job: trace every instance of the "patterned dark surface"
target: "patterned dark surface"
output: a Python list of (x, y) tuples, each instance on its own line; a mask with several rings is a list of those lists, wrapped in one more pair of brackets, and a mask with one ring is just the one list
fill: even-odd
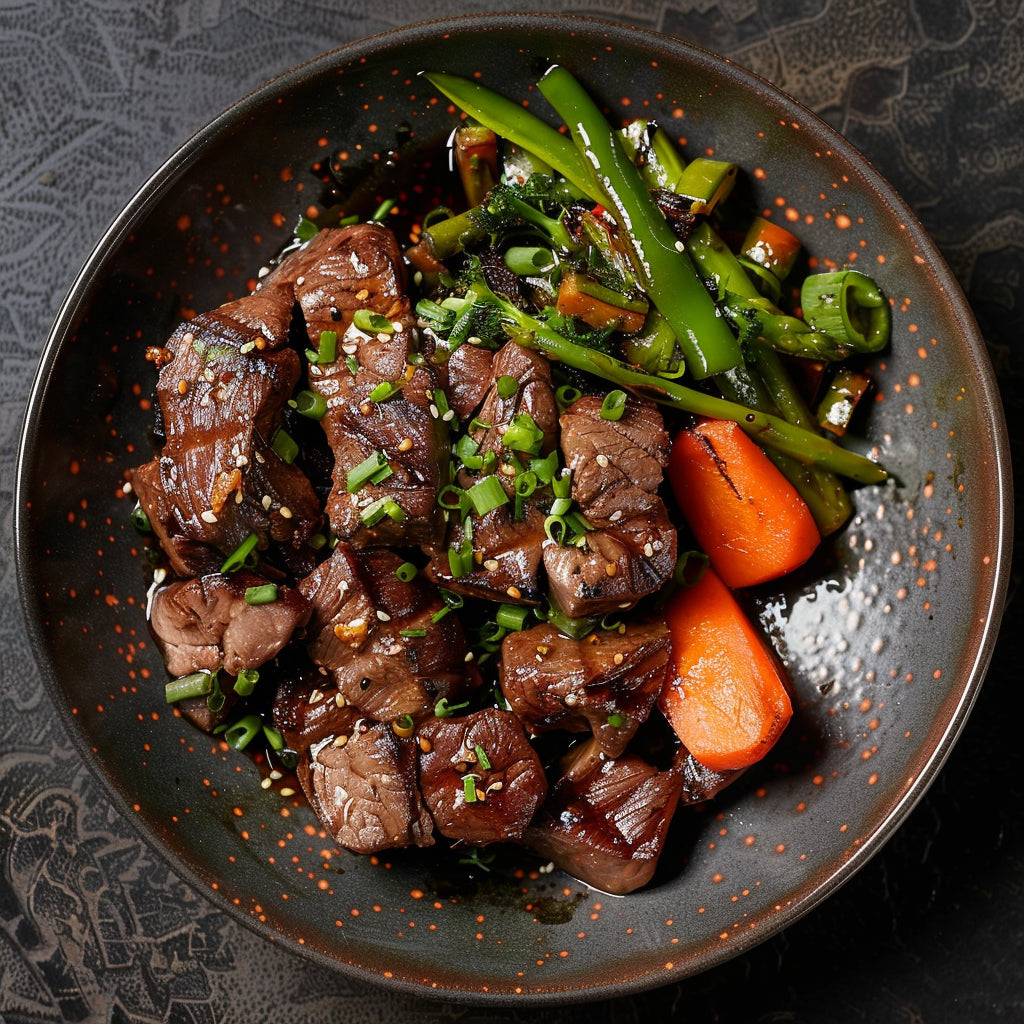
[[(1019, 664), (1011, 642), (1023, 624), (1013, 578), (1003, 639), (973, 717), (939, 780), (894, 839), (851, 883), (806, 919), (739, 960), (678, 986), (602, 1006), (519, 1012), (446, 1006), (358, 985), (294, 959), (215, 911), (138, 842), (77, 758), (43, 691), (20, 619), (9, 540), (0, 556), (0, 934), (0, 1021), (492, 1021), (635, 1021), (652, 1016), (735, 1022), (983, 1022), (1024, 1020), (1024, 837), (1019, 729)], [(5, 534), (9, 538), (17, 441), (26, 397), (48, 325), (92, 245), (143, 179), (201, 124), (244, 91), (332, 45), (413, 20), (452, 12), (450, 4), (200, 0), (180, 4), (115, 0), (10, 3), (0, 1), (0, 313), (0, 487)], [(634, 2), (545, 5), (659, 28), (720, 52), (775, 81), (847, 135), (898, 188), (929, 229), (969, 295), (1000, 377), (1016, 455), (1022, 438), (1020, 385), (1024, 248), (1024, 6), (1013, 1), (674, 0), (653, 4)], [(524, 9), (534, 5), (462, 3), (461, 10)]]

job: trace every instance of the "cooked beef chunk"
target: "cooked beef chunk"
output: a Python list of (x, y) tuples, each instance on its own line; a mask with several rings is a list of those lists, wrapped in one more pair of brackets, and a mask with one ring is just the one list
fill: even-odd
[(524, 631), (510, 633), (503, 639), (500, 673), (502, 691), (511, 708), (530, 732), (540, 733), (559, 728), (574, 732), (592, 730), (601, 751), (608, 757), (619, 757), (653, 707), (663, 683), (670, 652), (667, 626), (659, 623), (629, 625), (624, 633), (600, 630), (581, 640), (571, 640), (546, 623)]
[[(447, 551), (436, 553), (427, 567), (428, 576), (443, 587), (464, 595), (499, 602), (535, 605), (541, 603), (542, 595), (539, 573), (544, 538), (544, 514), (535, 506), (527, 505), (520, 520), (515, 519), (512, 504), (505, 504), (480, 516), (469, 515), (473, 549), (480, 554), (472, 560), (471, 567), (457, 578), (453, 576)], [(460, 551), (467, 531), (464, 522), (455, 521), (449, 530), (449, 545)]]
[[(544, 456), (554, 449), (557, 438), (557, 407), (551, 382), (550, 366), (544, 358), (511, 341), (493, 356), (486, 396), (477, 417), (480, 422), (469, 434), (478, 445), (477, 455), (495, 454), (495, 468), (478, 473), (462, 469), (457, 483), (468, 489), (480, 481), (487, 472), (494, 472), (511, 501), (480, 516), (473, 511), (463, 519), (452, 515), (445, 550), (435, 550), (427, 571), (434, 581), (463, 594), (504, 602), (538, 604), (542, 597), (538, 576), (544, 541), (544, 514), (534, 502), (527, 502), (520, 517), (516, 520), (513, 501), (514, 475), (508, 460), (528, 460), (531, 454), (505, 446), (504, 437), (507, 429), (517, 417), (527, 416), (541, 433), (537, 454)], [(469, 523), (474, 562), (457, 574), (452, 573), (448, 550), (463, 550)]]
[(577, 749), (565, 773), (552, 787), (548, 797), (525, 836), (525, 844), (582, 881), (602, 891), (622, 895), (640, 888), (652, 878), (681, 792), (682, 775), (677, 767), (662, 772), (631, 753), (614, 760), (600, 757), (595, 739)]
[(276, 600), (262, 604), (249, 604), (244, 597), (247, 588), (266, 584), (267, 580), (244, 571), (232, 575), (212, 574), (185, 581), (175, 581), (154, 591), (150, 610), (151, 627), (170, 675), (179, 676), (202, 670), (211, 671), (221, 668), (231, 676), (237, 676), (240, 670), (257, 668), (275, 656), (291, 638), (294, 631), (309, 619), (310, 604), (297, 589), (278, 585)]
[(623, 415), (619, 420), (608, 420), (601, 417), (602, 400), (601, 396), (582, 396), (560, 418), (562, 448), (566, 466), (573, 472), (573, 499), (586, 508), (600, 496), (623, 485), (634, 486), (651, 493), (659, 488), (669, 456), (670, 442), (657, 405), (632, 396), (628, 397)]
[(686, 756), (680, 758), (683, 781), (680, 799), (683, 804), (698, 804), (710, 800), (730, 784), (741, 774), (743, 770), (728, 770), (720, 771), (711, 769), (702, 764), (687, 751)]
[(428, 846), (433, 844), (433, 825), (417, 785), (417, 745), (414, 739), (397, 736), (389, 723), (359, 720), (343, 742), (344, 733), (325, 737), (310, 746), (308, 753), (309, 787), (308, 793), (311, 805), (336, 841), (347, 849), (361, 853), (371, 853), (407, 845)]
[[(358, 547), (439, 543), (444, 533), (444, 515), (436, 500), (448, 470), (448, 427), (436, 414), (435, 392), (441, 385), (441, 376), (429, 360), (415, 361), (419, 340), (404, 287), (402, 258), (393, 234), (381, 225), (365, 223), (320, 233), (300, 252), (304, 271), (296, 280), (296, 292), (314, 348), (323, 330), (333, 330), (340, 336), (334, 361), (310, 364), (309, 383), (327, 401), (327, 411), (321, 422), (334, 455), (333, 487), (327, 501), (327, 515), (335, 532)], [(385, 480), (365, 483), (355, 494), (347, 489), (348, 473), (375, 455), (385, 460), (390, 471)], [(389, 326), (382, 332), (359, 329), (352, 320), (360, 309), (383, 317)], [(399, 511), (392, 516), (379, 510), (380, 503), (391, 500)]]
[(314, 811), (337, 842), (355, 852), (369, 853), (410, 845), (428, 846), (433, 843), (431, 819), (423, 803), (417, 785), (416, 741), (397, 736), (390, 724), (369, 721), (326, 681), (320, 686), (306, 678), (281, 684), (273, 705), (273, 724), (282, 732), (287, 746), (298, 754), (296, 776)]
[[(558, 435), (558, 411), (551, 379), (550, 363), (542, 356), (512, 341), (508, 341), (494, 356), (491, 365), (491, 377), (486, 395), (478, 415), (481, 425), (471, 433), (480, 446), (480, 452), (493, 451), (500, 457), (504, 452), (502, 437), (509, 424), (519, 415), (529, 415), (544, 435), (539, 453), (544, 456), (556, 447)], [(504, 379), (515, 381), (515, 388), (505, 388)]]
[(450, 839), (476, 845), (521, 838), (548, 790), (540, 760), (514, 713), (491, 707), (459, 718), (430, 718), (421, 725), (418, 734), (422, 751), (420, 757), (420, 787), (437, 829)]
[(358, 551), (341, 542), (328, 560), (298, 585), (313, 606), (308, 633), (308, 652), (315, 663), (327, 669), (346, 700), (369, 717), (388, 722), (407, 714), (420, 718), (430, 713), (441, 697), (455, 701), (479, 680), (466, 661), (468, 649), (458, 616), (449, 614), (433, 620), (445, 605), (435, 590), (420, 576), (406, 583), (395, 574), (403, 559), (391, 551)]
[(452, 352), (446, 363), (448, 380), (447, 387), (448, 404), (460, 421), (468, 420), (482, 403), (492, 379), (492, 362), (495, 354), (490, 350), (471, 344), (462, 344)]
[(629, 397), (621, 420), (606, 420), (600, 416), (601, 398), (586, 395), (573, 404), (561, 417), (562, 448), (566, 466), (572, 471), (572, 496), (593, 528), (583, 546), (547, 544), (543, 552), (551, 599), (567, 616), (578, 617), (632, 608), (641, 598), (655, 592), (670, 577), (676, 561), (676, 534), (661, 498), (656, 494), (668, 456), (668, 437), (654, 403)]
[(262, 290), (198, 316), (177, 328), (163, 351), (157, 389), (165, 441), (154, 461), (131, 474), (131, 482), (176, 573), (185, 576), (209, 570), (214, 561), (206, 547), (227, 555), (254, 533), (262, 550), (274, 541), (287, 567), (304, 572), (312, 565), (312, 553), (306, 543), (321, 523), (321, 510), (313, 489), (299, 467), (281, 459), (272, 446), (284, 403), (290, 398), (300, 375), (300, 357), (286, 345), (293, 304), (287, 259), (267, 278)]

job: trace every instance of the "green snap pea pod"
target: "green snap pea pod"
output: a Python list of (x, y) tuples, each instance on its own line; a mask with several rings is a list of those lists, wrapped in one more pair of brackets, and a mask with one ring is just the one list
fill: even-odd
[(739, 344), (683, 248), (655, 204), (643, 180), (595, 102), (566, 68), (555, 65), (543, 77), (537, 86), (566, 123), (582, 157), (590, 164), (602, 189), (607, 195), (620, 226), (635, 252), (645, 288), (653, 302), (673, 327), (692, 375), (700, 380), (743, 362)]

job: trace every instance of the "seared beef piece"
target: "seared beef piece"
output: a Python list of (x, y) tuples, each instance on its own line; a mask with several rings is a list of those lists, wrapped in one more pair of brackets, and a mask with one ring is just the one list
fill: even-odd
[(245, 599), (246, 588), (267, 584), (266, 580), (251, 573), (242, 571), (233, 575), (211, 574), (185, 581), (175, 581), (156, 590), (151, 601), (150, 625), (171, 676), (179, 676), (202, 670), (211, 671), (221, 668), (231, 676), (237, 676), (240, 670), (257, 668), (274, 657), (309, 618), (311, 606), (299, 590), (286, 586), (278, 586), (276, 600), (263, 604), (249, 604)]
[(688, 751), (684, 751), (685, 757), (679, 757), (683, 781), (680, 799), (683, 804), (696, 804), (706, 802), (714, 797), (742, 774), (742, 770), (728, 770), (720, 771), (711, 769), (700, 763)]
[[(456, 579), (451, 572), (448, 549), (462, 550), (465, 537), (465, 522), (453, 514), (444, 550), (435, 550), (426, 571), (432, 579), (450, 589), (467, 595), (504, 602), (538, 604), (542, 596), (538, 575), (545, 538), (543, 513), (534, 502), (527, 503), (520, 519), (514, 518), (513, 490), (515, 476), (502, 470), (509, 455), (525, 461), (531, 456), (505, 448), (502, 439), (507, 427), (519, 415), (528, 415), (544, 435), (538, 453), (545, 456), (554, 449), (557, 438), (557, 410), (548, 360), (510, 341), (493, 356), (487, 392), (477, 417), (481, 424), (469, 433), (479, 445), (478, 454), (493, 452), (497, 457), (497, 475), (511, 501), (481, 516), (470, 512), (474, 563)], [(469, 489), (481, 479), (483, 475), (463, 469), (459, 475), (458, 484)], [(512, 378), (517, 386), (506, 389), (501, 378)]]
[[(391, 551), (358, 552), (341, 542), (328, 560), (298, 585), (314, 606), (308, 632), (308, 651), (314, 662), (327, 670), (347, 701), (369, 717), (388, 722), (407, 714), (419, 718), (429, 714), (442, 696), (454, 702), (479, 681), (466, 662), (468, 649), (458, 616), (449, 614), (432, 621), (444, 605), (436, 590), (420, 577), (405, 583), (395, 574), (403, 559)], [(423, 636), (407, 635), (422, 630)]]
[(223, 705), (215, 711), (210, 708), (208, 696), (184, 699), (175, 703), (175, 710), (196, 728), (203, 732), (211, 735), (220, 727), (230, 721), (238, 701), (238, 696), (230, 687), (226, 690), (222, 690), (224, 701)]
[[(428, 577), (447, 589), (468, 596), (501, 602), (536, 605), (540, 603), (542, 592), (538, 578), (544, 539), (544, 514), (535, 506), (527, 504), (521, 520), (515, 520), (513, 504), (509, 503), (487, 512), (483, 517), (471, 513), (472, 545), (480, 557), (474, 560), (471, 568), (458, 578), (452, 577), (447, 550), (435, 554), (426, 570)], [(466, 533), (463, 522), (454, 521), (449, 531), (449, 545), (461, 550)]]
[(644, 596), (654, 593), (669, 579), (675, 566), (677, 547), (676, 532), (660, 497), (637, 488), (623, 486), (608, 496), (603, 496), (582, 511), (594, 529), (586, 535), (586, 547), (549, 544), (544, 547), (544, 565), (547, 573), (550, 599), (566, 614), (573, 618), (631, 609)]
[(492, 378), (493, 351), (471, 344), (462, 344), (453, 351), (445, 364), (447, 371), (447, 395), (449, 404), (461, 422), (471, 417), (485, 397)]
[(670, 652), (668, 628), (662, 623), (629, 625), (624, 633), (600, 630), (581, 640), (571, 640), (546, 623), (524, 631), (509, 633), (502, 642), (500, 674), (502, 692), (515, 713), (531, 733), (542, 733), (556, 728), (576, 732), (592, 730), (600, 749), (607, 757), (619, 757), (653, 707), (663, 683)]
[(670, 441), (659, 410), (654, 403), (628, 396), (623, 416), (617, 421), (601, 418), (602, 398), (598, 396), (582, 396), (560, 418), (562, 448), (566, 466), (573, 472), (573, 498), (585, 508), (601, 495), (625, 485), (635, 486), (653, 494), (660, 486), (670, 450)]
[(431, 846), (433, 825), (417, 786), (417, 747), (415, 739), (398, 737), (388, 723), (359, 721), (342, 746), (337, 745), (344, 732), (335, 737), (326, 737), (309, 748), (308, 759), (310, 804), (336, 841), (345, 848), (360, 853), (373, 853), (387, 849), (412, 845)]
[[(327, 402), (327, 411), (321, 422), (334, 455), (333, 486), (327, 501), (327, 515), (335, 532), (358, 547), (435, 544), (444, 536), (444, 518), (436, 499), (448, 471), (448, 428), (435, 413), (434, 396), (442, 377), (430, 361), (409, 363), (417, 353), (418, 335), (404, 287), (402, 258), (393, 234), (381, 225), (365, 223), (320, 233), (301, 251), (302, 273), (296, 278), (296, 293), (314, 349), (323, 330), (334, 330), (340, 337), (334, 362), (309, 365), (309, 383)], [(392, 473), (380, 483), (368, 483), (353, 495), (346, 488), (348, 473), (376, 453), (385, 457)], [(353, 315), (362, 308), (384, 317), (394, 327), (377, 334), (366, 333), (352, 325)], [(367, 523), (367, 509), (386, 498), (394, 502), (405, 516), (399, 521), (387, 514)], [(371, 401), (370, 396), (379, 385), (401, 387), (387, 400)], [(348, 360), (359, 365), (354, 374)]]
[(523, 840), (531, 849), (589, 885), (606, 892), (623, 895), (644, 886), (653, 876), (671, 820), (678, 805), (683, 776), (677, 767), (661, 772), (635, 755), (627, 754), (617, 759), (603, 759), (594, 740), (589, 740), (575, 751), (564, 774), (556, 783)]
[(153, 462), (131, 473), (132, 484), (176, 573), (185, 576), (207, 571), (215, 561), (205, 547), (227, 555), (251, 534), (257, 534), (260, 550), (275, 542), (287, 568), (305, 572), (314, 562), (306, 542), (321, 522), (319, 501), (300, 468), (281, 459), (271, 447), (284, 404), (292, 394), (301, 372), (298, 354), (286, 345), (294, 298), (290, 283), (290, 263), (286, 259), (265, 281), (260, 291), (200, 315), (176, 329), (162, 352), (157, 391), (166, 442)]
[[(550, 363), (542, 356), (510, 340), (493, 356), (489, 386), (478, 416), (483, 425), (471, 433), (480, 446), (480, 452), (493, 451), (500, 457), (504, 451), (501, 440), (505, 429), (517, 415), (528, 414), (544, 434), (540, 455), (546, 455), (556, 446), (558, 435), (558, 411), (551, 379)], [(505, 389), (498, 385), (499, 380), (506, 377), (516, 381), (518, 386), (504, 398), (502, 393)]]
[(283, 733), (287, 746), (299, 754), (296, 776), (314, 811), (339, 845), (359, 853), (371, 853), (394, 847), (433, 844), (432, 823), (417, 787), (417, 746), (412, 739), (399, 737), (388, 723), (371, 722), (345, 701), (337, 689), (326, 682), (321, 687), (302, 680), (281, 685), (273, 706), (274, 725)]
[(566, 466), (572, 471), (572, 496), (594, 529), (586, 535), (585, 547), (546, 545), (543, 557), (552, 601), (569, 616), (578, 617), (631, 608), (641, 598), (658, 590), (674, 571), (677, 536), (661, 498), (656, 494), (668, 456), (669, 444), (658, 409), (652, 403), (630, 396), (620, 421), (601, 418), (601, 398), (586, 395), (573, 404), (561, 417), (562, 448)]
[(489, 708), (458, 718), (430, 718), (420, 726), (420, 787), (437, 829), (448, 838), (470, 844), (482, 844), (521, 838), (546, 794), (548, 785), (539, 759), (516, 715), (501, 709)]

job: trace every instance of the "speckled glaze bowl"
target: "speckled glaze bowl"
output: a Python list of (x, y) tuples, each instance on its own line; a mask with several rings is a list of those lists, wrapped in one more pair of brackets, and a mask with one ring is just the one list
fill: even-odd
[[(58, 315), (30, 402), (23, 441), (17, 508), (19, 574), (27, 614), (54, 700), (80, 752), (146, 839), (220, 908), (295, 951), (360, 978), (455, 999), (515, 1002), (597, 998), (663, 984), (723, 962), (796, 920), (848, 879), (890, 836), (934, 778), (964, 723), (987, 666), (1001, 610), (1009, 561), (1011, 502), (1005, 430), (985, 349), (953, 277), (911, 213), (862, 157), (805, 109), (750, 73), (681, 41), (591, 20), (517, 15), (457, 19), (406, 28), (334, 51), (270, 83), (217, 118), (157, 171), (102, 239)], [(651, 886), (625, 898), (603, 896), (517, 852), (501, 857), (488, 874), (416, 851), (373, 859), (338, 852), (306, 806), (262, 790), (252, 761), (195, 731), (163, 704), (164, 668), (147, 633), (143, 574), (122, 483), (126, 467), (146, 460), (154, 374), (142, 350), (163, 342), (185, 311), (207, 309), (246, 291), (308, 205), (323, 200), (322, 167), (329, 159), (354, 182), (383, 173), (391, 150), (400, 149), (399, 166), (424, 169), (453, 123), (453, 112), (416, 73), (435, 68), (473, 76), (542, 110), (530, 87), (550, 61), (568, 65), (617, 119), (653, 115), (694, 154), (710, 151), (741, 164), (752, 207), (789, 222), (817, 259), (851, 264), (874, 275), (894, 302), (893, 350), (874, 360), (878, 394), (866, 426), (867, 441), (899, 475), (899, 484), (856, 491), (854, 517), (807, 572), (783, 587), (749, 597), (793, 677), (797, 717), (774, 753), (704, 810), (680, 813), (660, 872)], [(406, 207), (417, 203), (414, 175), (397, 198)]]

